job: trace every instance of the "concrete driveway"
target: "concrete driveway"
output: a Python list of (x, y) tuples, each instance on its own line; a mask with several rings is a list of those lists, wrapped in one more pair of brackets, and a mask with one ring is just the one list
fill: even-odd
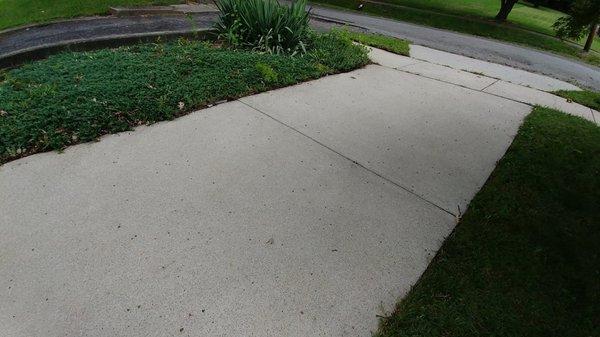
[[(478, 80), (489, 82), (489, 78), (470, 78), (464, 72), (461, 85), (375, 64), (365, 68), (215, 106), (178, 119), (69, 148), (62, 154), (45, 152), (0, 166), (0, 335), (13, 337), (96, 336), (367, 336), (377, 328), (378, 316), (388, 312), (418, 279), (474, 195), (479, 190), (511, 142), (531, 106), (484, 91)], [(384, 54), (391, 63), (401, 64), (407, 59)]]

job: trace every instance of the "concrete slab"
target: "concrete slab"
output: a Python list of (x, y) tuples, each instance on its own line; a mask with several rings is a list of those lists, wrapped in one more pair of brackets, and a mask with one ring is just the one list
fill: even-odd
[(403, 71), (427, 77), (462, 86), (476, 90), (481, 90), (498, 81), (497, 79), (492, 78), (458, 70), (446, 66), (425, 62), (409, 65), (402, 68)]
[(377, 48), (367, 47), (369, 50), (369, 57), (373, 62), (386, 67), (406, 71), (415, 74), (463, 86), (477, 90), (480, 90), (488, 86), (497, 81), (496, 79), (474, 74), (467, 72), (454, 69), (450, 67), (422, 61), (388, 52)]
[[(155, 336), (368, 336), (376, 327), (381, 310), (390, 310), (398, 299), (414, 284), (454, 225), (453, 217), (311, 140), (236, 101), (213, 107), (173, 121), (103, 138), (100, 142), (69, 147), (64, 154), (48, 153), (32, 156), (0, 166), (0, 335), (13, 337), (104, 336), (150, 337)], [(356, 75), (368, 79), (381, 74), (386, 85), (392, 77), (389, 71), (373, 67)], [(314, 90), (352, 75), (348, 74), (296, 87)], [(483, 121), (465, 122), (458, 117), (465, 128), (490, 124)], [(378, 109), (360, 111), (372, 117)], [(496, 149), (481, 139), (483, 149)], [(354, 110), (348, 112), (348, 118), (358, 118)], [(492, 132), (492, 136), (504, 137), (502, 132)], [(458, 118), (449, 112), (447, 121)], [(289, 90), (275, 93), (278, 98)]]
[(405, 67), (405, 66), (420, 63), (425, 63), (425, 62), (412, 58), (399, 55), (376, 48), (370, 47), (366, 47), (369, 51), (369, 57), (373, 62), (383, 66), (398, 69)]
[(500, 81), (483, 90), (484, 91), (521, 102), (529, 104), (545, 106), (555, 109), (595, 122), (593, 114), (590, 108), (584, 106), (573, 102), (569, 102), (563, 98), (552, 94), (537, 90), (510, 83)]
[(245, 98), (242, 101), (311, 137), (443, 208), (456, 214), (459, 206), (463, 211), (471, 199), (483, 184), (513, 139), (524, 116), (530, 112), (532, 107), (487, 94), (375, 65), (371, 65), (361, 70), (329, 77), (303, 84)]
[(445, 52), (417, 45), (411, 45), (411, 57), (433, 63), (449, 66), (453, 68), (483, 74), (487, 76), (496, 78), (513, 83), (545, 91), (568, 90), (579, 90), (581, 89), (569, 83), (546, 76), (532, 73), (510, 67)]

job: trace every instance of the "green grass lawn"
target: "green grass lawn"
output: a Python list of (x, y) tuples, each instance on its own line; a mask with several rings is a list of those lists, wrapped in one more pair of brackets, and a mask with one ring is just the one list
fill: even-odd
[[(382, 0), (385, 2), (405, 6), (459, 15), (466, 15), (486, 19), (493, 19), (499, 10), (500, 4), (500, 0), (429, 0), (425, 1), (421, 0)], [(514, 7), (509, 16), (509, 22), (523, 28), (545, 34), (554, 36), (554, 31), (551, 27), (557, 19), (567, 14), (549, 8), (541, 7), (536, 8), (532, 5), (523, 1), (519, 1)], [(596, 39), (593, 46), (595, 50), (600, 51), (600, 39)], [(582, 39), (579, 43), (583, 46), (586, 40)]]
[(132, 6), (172, 4), (185, 2), (182, 0), (0, 0), (0, 30), (11, 27), (33, 23), (45, 22), (61, 18), (70, 18), (80, 16), (86, 16), (100, 14), (107, 14), (110, 6)]
[(220, 100), (230, 99), (296, 83), (333, 73), (355, 69), (369, 63), (365, 48), (354, 44), (346, 37), (336, 33), (313, 36), (307, 55), (294, 57), (220, 48), (204, 42), (182, 40), (176, 43), (160, 44), (147, 44), (88, 52), (67, 52), (5, 72), (0, 72), (0, 164), (24, 156), (38, 152), (61, 149), (69, 145), (94, 140), (101, 135), (129, 130), (137, 125), (171, 119)]
[(370, 46), (388, 51), (397, 54), (406, 56), (410, 56), (410, 46), (408, 41), (391, 37), (385, 35), (377, 34), (364, 33), (356, 32), (344, 29), (345, 30), (339, 30), (342, 34), (346, 36), (352, 40), (365, 45)]
[[(489, 19), (494, 18), (498, 11), (500, 6), (500, 0), (429, 0), (425, 1), (421, 0), (383, 0), (386, 2), (410, 7), (430, 10), (459, 15), (467, 15)], [(564, 13), (543, 7), (536, 8), (524, 2), (520, 2), (515, 5), (510, 15), (509, 20), (514, 23), (532, 30), (548, 34), (552, 34), (552, 24), (559, 18), (566, 15)]]
[[(524, 5), (518, 6), (508, 19), (514, 24), (499, 25), (491, 19), (495, 14), (491, 0), (482, 0), (482, 4), (473, 0), (452, 0), (447, 2), (440, 0), (423, 1), (411, 0), (388, 0), (386, 2), (412, 6), (408, 8), (399, 8), (391, 6), (367, 3), (362, 11), (366, 13), (439, 28), (521, 44), (579, 59), (595, 65), (600, 65), (600, 54), (593, 52), (586, 55), (581, 54), (582, 48), (568, 44), (548, 35), (544, 35), (528, 30), (535, 26), (537, 31), (543, 33), (548, 33), (548, 24), (559, 15), (555, 11), (535, 9)], [(312, 2), (355, 10), (356, 6), (356, 0), (316, 0)], [(531, 13), (541, 13), (537, 17)], [(513, 19), (514, 13), (517, 19)], [(597, 40), (595, 46), (599, 46)]]
[(418, 282), (400, 303), (392, 316), (382, 321), (378, 337), (405, 336), (470, 336), (587, 337), (600, 335), (600, 210), (600, 128), (591, 122), (545, 108), (537, 108), (526, 119), (513, 143), (483, 188), (474, 199), (453, 233), (445, 242), (435, 258)]
[(568, 99), (572, 101), (591, 108), (597, 111), (600, 111), (600, 93), (595, 92), (591, 91), (587, 91), (557, 91), (553, 93), (555, 94)]

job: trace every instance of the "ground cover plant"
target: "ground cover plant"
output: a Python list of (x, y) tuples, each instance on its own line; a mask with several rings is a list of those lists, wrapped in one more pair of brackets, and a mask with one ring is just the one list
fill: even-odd
[(383, 320), (378, 336), (542, 336), (598, 336), (600, 332), (600, 246), (600, 144), (600, 127), (589, 121), (545, 108), (536, 108), (526, 119), (513, 143), (487, 182), (471, 203), (467, 212), (421, 278), (391, 316)]
[(591, 91), (581, 90), (583, 91), (557, 91), (553, 93), (572, 101), (588, 107), (600, 112), (600, 93)]
[(103, 14), (107, 14), (110, 6), (132, 6), (163, 5), (184, 3), (184, 0), (76, 0), (0, 0), (0, 30), (17, 26), (35, 23), (41, 23), (53, 20), (81, 16), (86, 16)]
[[(440, 1), (407, 1), (383, 0), (378, 3), (368, 3), (360, 10), (365, 13), (419, 24), (444, 29), (520, 44), (579, 59), (594, 65), (600, 65), (600, 53), (592, 51), (586, 54), (581, 54), (581, 47), (566, 42), (553, 37), (552, 21), (547, 18), (540, 18), (544, 29), (532, 30), (530, 26), (535, 24), (532, 19), (540, 16), (525, 12), (531, 19), (531, 25), (509, 24), (499, 24), (494, 21), (493, 17), (471, 16), (470, 12), (478, 12), (481, 8), (479, 2), (459, 0), (454, 0), (445, 5)], [(357, 8), (357, 0), (313, 0), (313, 2), (354, 10)], [(600, 43), (596, 40), (591, 49), (600, 51)], [(409, 7), (395, 7), (387, 4), (398, 4)], [(514, 11), (518, 12), (521, 7), (517, 7)], [(422, 8), (426, 5), (434, 8)], [(515, 20), (510, 16), (509, 21)], [(551, 15), (552, 18), (560, 16)], [(531, 10), (539, 10), (531, 7)], [(459, 6), (462, 2), (465, 5)], [(495, 12), (499, 5), (499, 0)], [(524, 13), (523, 18), (527, 17)]]
[(181, 40), (173, 43), (146, 44), (87, 52), (67, 52), (0, 73), (0, 163), (37, 152), (61, 149), (69, 145), (97, 139), (101, 135), (129, 130), (135, 126), (174, 118), (190, 111), (224, 99), (230, 99), (315, 78), (329, 74), (355, 69), (369, 63), (365, 48), (354, 44), (346, 37), (334, 32), (327, 34), (313, 34), (306, 53), (302, 55), (270, 54), (219, 47), (206, 42)]

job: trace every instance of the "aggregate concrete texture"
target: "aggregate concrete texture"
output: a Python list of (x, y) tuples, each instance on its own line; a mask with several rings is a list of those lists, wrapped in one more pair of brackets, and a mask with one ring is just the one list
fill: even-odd
[(529, 106), (485, 93), (371, 64), (364, 69), (240, 99), (245, 103), (292, 127), (379, 174), (451, 213), (456, 214), (465, 209), (471, 199), (483, 184), (512, 141), (523, 118), (532, 110)]
[(415, 283), (455, 223), (454, 217), (306, 137), (237, 101), (193, 113), (177, 120), (106, 137), (99, 142), (69, 147), (63, 154), (43, 153), (9, 163), (0, 168), (0, 337), (108, 336), (367, 336), (377, 327), (378, 315), (391, 308)]

